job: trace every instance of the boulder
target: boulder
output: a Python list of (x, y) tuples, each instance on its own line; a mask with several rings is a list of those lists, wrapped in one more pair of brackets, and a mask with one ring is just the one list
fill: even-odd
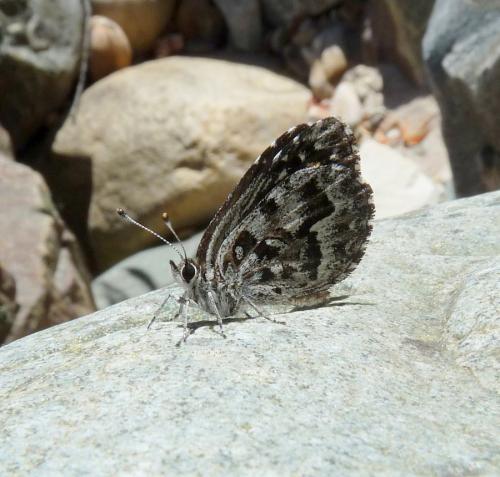
[(498, 120), (500, 113), (500, 23), (500, 3), (496, 0), (474, 2), (463, 0), (437, 0), (423, 42), (423, 52), (433, 91), (441, 107), (443, 132), (449, 154), (457, 196), (466, 196), (500, 188), (500, 138)]
[(89, 287), (89, 278), (74, 236), (65, 227), (53, 205), (46, 185), (41, 176), (26, 166), (15, 162), (0, 159), (0, 202), (2, 206), (0, 217), (0, 267), (13, 278), (16, 292), (15, 301), (20, 305), (5, 341), (11, 341), (27, 334), (83, 315), (95, 310)]
[(53, 161), (46, 175), (56, 196), (63, 206), (64, 217), (82, 240), (86, 237), (98, 270), (102, 270), (131, 254), (157, 242), (155, 238), (123, 221), (115, 213), (116, 207), (122, 207), (147, 225), (157, 230), (164, 230), (160, 214), (167, 210), (177, 231), (191, 231), (207, 222), (255, 158), (279, 135), (291, 126), (304, 121), (310, 94), (306, 88), (296, 82), (258, 67), (236, 64), (220, 60), (182, 57), (171, 57), (145, 63), (116, 72), (93, 85), (84, 92), (75, 121), (67, 121), (58, 133), (53, 146)]
[(63, 106), (71, 92), (78, 72), (84, 22), (82, 4), (81, 0), (27, 0), (20, 2), (1, 2), (0, 7), (0, 93), (0, 122), (9, 131), (15, 150), (22, 148), (38, 129), (44, 125), (49, 114), (54, 112)]
[[(388, 475), (499, 475), (500, 467), (498, 447), (500, 374), (498, 355), (499, 315), (500, 193), (494, 193), (447, 203), (397, 218), (377, 221), (366, 255), (354, 273), (331, 291), (338, 299), (328, 306), (279, 314), (286, 326), (259, 319), (227, 320), (225, 340), (211, 329), (216, 321), (190, 306), (190, 320), (202, 320), (184, 346), (174, 346), (183, 333), (178, 323), (163, 321), (146, 331), (146, 325), (168, 291), (157, 291), (19, 340), (0, 349), (0, 393), (2, 404), (0, 419), (0, 474), (88, 474), (195, 475), (328, 475), (351, 476)], [(162, 315), (170, 318), (178, 305), (170, 302)]]

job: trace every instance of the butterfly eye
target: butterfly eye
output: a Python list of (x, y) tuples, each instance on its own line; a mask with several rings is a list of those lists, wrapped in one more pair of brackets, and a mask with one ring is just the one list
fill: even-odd
[(185, 262), (185, 263), (181, 270), (181, 275), (183, 280), (188, 283), (192, 280), (196, 273), (196, 268), (193, 264), (189, 262)]

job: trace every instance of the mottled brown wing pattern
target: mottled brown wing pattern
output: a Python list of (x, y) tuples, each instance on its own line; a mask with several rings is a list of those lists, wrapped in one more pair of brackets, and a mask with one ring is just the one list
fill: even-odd
[(356, 266), (362, 258), (366, 242), (371, 230), (370, 223), (374, 213), (371, 187), (362, 181), (359, 171), (359, 158), (352, 133), (344, 124), (334, 118), (328, 118), (310, 125), (302, 124), (286, 132), (257, 159), (221, 208), (205, 233), (197, 253), (197, 259), (208, 280), (213, 279), (239, 284), (243, 295), (253, 300), (262, 302), (303, 301), (314, 302), (335, 283), (344, 279)]

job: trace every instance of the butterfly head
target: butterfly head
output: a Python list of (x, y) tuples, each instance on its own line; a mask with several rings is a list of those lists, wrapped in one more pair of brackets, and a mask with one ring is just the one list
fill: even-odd
[(172, 261), (170, 261), (170, 264), (174, 278), (176, 281), (185, 287), (191, 287), (198, 275), (198, 268), (194, 261), (190, 259), (186, 259), (177, 265)]

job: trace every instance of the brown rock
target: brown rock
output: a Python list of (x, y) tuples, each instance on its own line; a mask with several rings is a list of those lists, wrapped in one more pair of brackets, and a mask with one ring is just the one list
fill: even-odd
[(315, 97), (319, 99), (323, 99), (331, 97), (334, 91), (332, 84), (335, 84), (346, 70), (348, 65), (347, 59), (341, 47), (337, 45), (331, 45), (323, 50), (319, 59), (314, 62), (311, 68), (309, 78), (309, 84)]
[(180, 57), (170, 57), (127, 68), (101, 80), (85, 91), (75, 122), (68, 121), (59, 132), (54, 143), (54, 166), (50, 175), (56, 181), (51, 189), (58, 192), (68, 221), (72, 220), (80, 238), (87, 232), (98, 269), (104, 269), (123, 258), (149, 245), (157, 243), (157, 239), (122, 221), (115, 213), (116, 207), (122, 207), (154, 229), (164, 230), (159, 213), (168, 210), (176, 229), (191, 229), (206, 223), (251, 163), (273, 139), (289, 127), (305, 120), (310, 92), (298, 83), (262, 68), (208, 59)]
[(93, 13), (107, 17), (119, 24), (124, 31), (135, 53), (143, 53), (151, 50), (154, 46), (155, 42), (165, 28), (172, 16), (175, 5), (175, 0), (92, 0)]
[(91, 78), (94, 82), (115, 71), (130, 65), (132, 58), (132, 50), (128, 39), (121, 27), (115, 22), (110, 19), (103, 16), (96, 15), (91, 17), (91, 33), (89, 63), (89, 71)]
[(0, 262), (4, 270), (13, 277), (17, 292), (16, 299), (20, 306), (6, 340), (10, 341), (33, 332), (77, 317), (89, 313), (95, 309), (90, 292), (88, 278), (74, 238), (65, 228), (53, 205), (47, 188), (41, 176), (26, 166), (10, 161), (0, 159), (0, 202), (2, 206), (0, 217)]
[(338, 45), (330, 45), (322, 51), (321, 56), (321, 63), (322, 63), (329, 81), (333, 83), (337, 82), (344, 73), (348, 66), (348, 62), (345, 54), (343, 49)]

